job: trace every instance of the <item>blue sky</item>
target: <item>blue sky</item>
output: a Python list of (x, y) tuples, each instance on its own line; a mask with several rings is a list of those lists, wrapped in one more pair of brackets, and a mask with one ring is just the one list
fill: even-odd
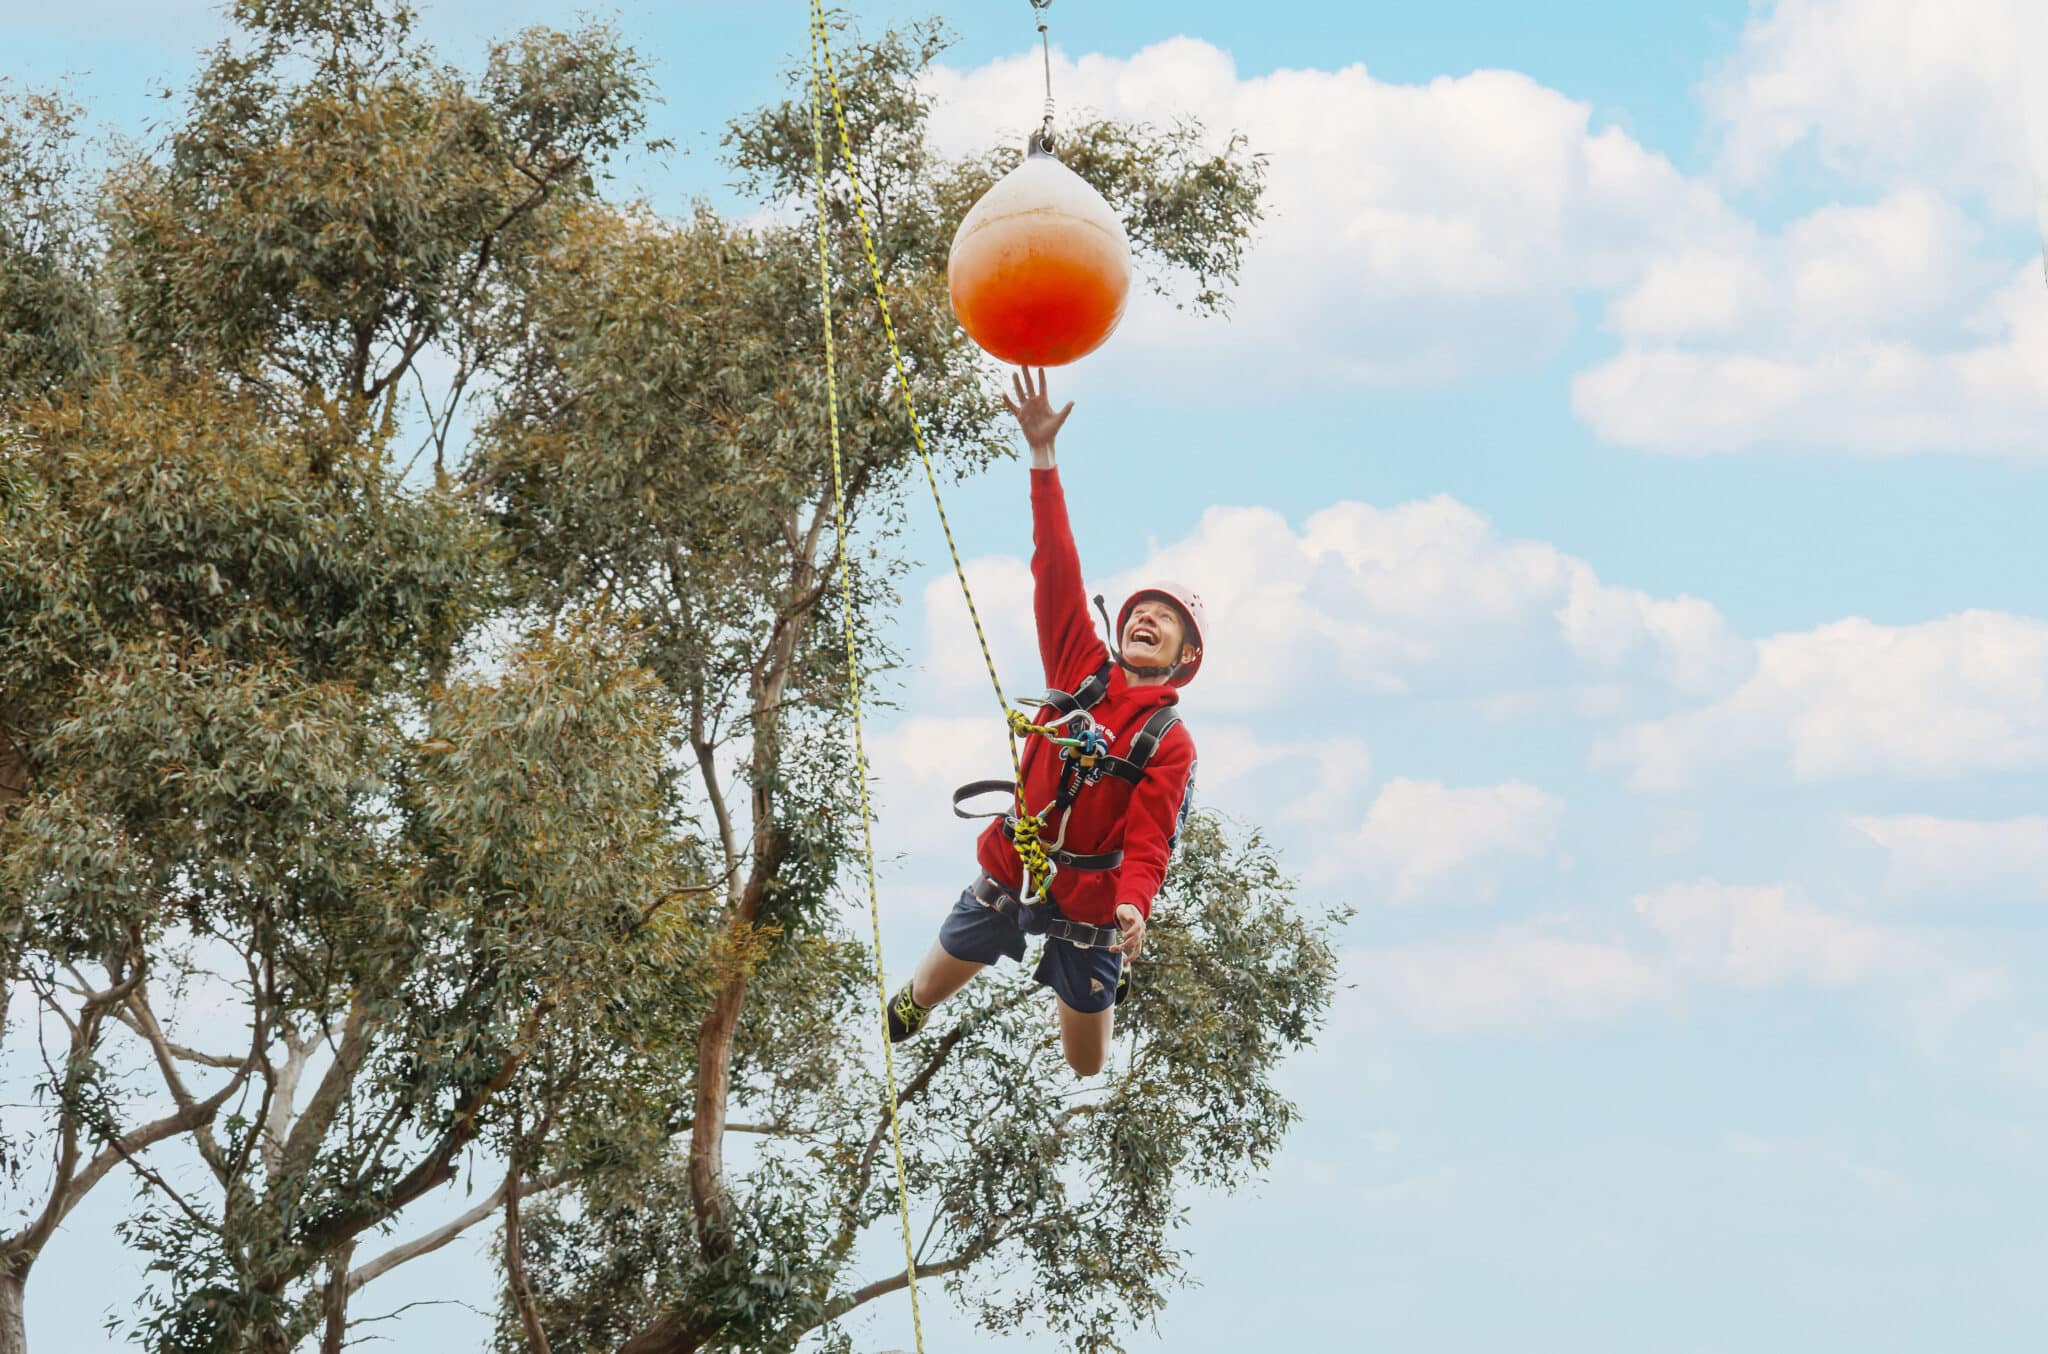
[[(2014, 1351), (2036, 1347), (2047, 1249), (2048, 1004), (2034, 975), (2048, 956), (2048, 602), (2038, 527), (2048, 512), (2048, 314), (2019, 108), (2019, 5), (1855, 0), (1690, 4), (1059, 4), (1052, 11), (1061, 99), (1134, 117), (1194, 113), (1274, 154), (1273, 217), (1227, 324), (1140, 303), (1113, 344), (1051, 383), (1079, 404), (1060, 451), (1086, 566), (1110, 588), (1165, 569), (1208, 595), (1218, 630), (1186, 709), (1203, 752), (1203, 801), (1269, 828), (1313, 902), (1353, 903), (1344, 994), (1322, 1046), (1284, 1074), (1306, 1117), (1267, 1183), (1240, 1198), (1200, 1201), (1186, 1235), (1199, 1281), (1134, 1348), (1205, 1354), (1255, 1347), (1307, 1351)], [(977, 662), (948, 576), (930, 567), (910, 581), (902, 715), (880, 736), (890, 966), (911, 963), (970, 867), (967, 831), (947, 836), (946, 790), (1001, 763)], [(777, 69), (805, 40), (801, 6), (688, 5), (624, 9), (619, 24), (656, 61), (681, 154), (628, 175), (664, 208), (726, 194), (705, 128), (778, 92)], [(10, 74), (70, 85), (110, 126), (136, 134), (215, 25), (200, 5), (2, 2)], [(1028, 4), (958, 6), (937, 134), (962, 147), (1025, 128), (1037, 114)], [(1005, 466), (950, 495), (985, 607), (1024, 607), (1024, 471)], [(91, 1216), (80, 1215), (39, 1272), (29, 1300), (40, 1348), (95, 1349), (104, 1302)], [(484, 33), (571, 16), (544, 4), (428, 8), (448, 56), (469, 58)], [(411, 1273), (388, 1299), (490, 1289), (471, 1253)], [(931, 1291), (927, 1348), (986, 1348)], [(909, 1347), (907, 1311), (884, 1307), (862, 1328), (860, 1349)], [(408, 1330), (471, 1339), (475, 1319), (437, 1308)], [(1006, 673), (1032, 670), (1022, 634), (998, 641)], [(864, 27), (926, 10), (856, 4)], [(920, 557), (942, 567), (936, 532), (919, 527)]]

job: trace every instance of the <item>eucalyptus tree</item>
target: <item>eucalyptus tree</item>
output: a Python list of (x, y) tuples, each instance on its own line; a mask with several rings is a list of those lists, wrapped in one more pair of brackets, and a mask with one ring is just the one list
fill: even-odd
[[(727, 953), (746, 953), (699, 1012), (668, 1122), (679, 1142), (579, 1176), (572, 1204), (542, 1203), (501, 1247), (509, 1271), (504, 1344), (597, 1350), (787, 1349), (814, 1330), (843, 1345), (846, 1317), (908, 1280), (854, 1281), (861, 1240), (894, 1215), (881, 1091), (870, 1060), (876, 995), (825, 884), (860, 877), (838, 589), (850, 590), (862, 652), (874, 665), (904, 560), (901, 530), (924, 490), (894, 363), (872, 303), (859, 211), (877, 228), (876, 256), (925, 440), (942, 477), (971, 475), (1010, 453), (985, 363), (953, 323), (944, 274), (950, 232), (967, 205), (1017, 160), (1014, 147), (955, 161), (932, 151), (922, 77), (948, 40), (928, 25), (849, 44), (840, 74), (858, 189), (834, 171), (823, 193), (824, 246), (831, 264), (839, 382), (827, 389), (821, 324), (814, 132), (808, 68), (792, 75), (796, 95), (729, 125), (726, 162), (763, 210), (739, 222), (703, 209), (681, 222), (592, 203), (524, 280), (520, 326), (528, 337), (464, 474), (472, 494), (497, 516), (537, 606), (629, 605), (647, 628), (642, 660), (676, 696), (721, 896), (716, 919)], [(1178, 925), (1165, 930), (1159, 999), (1127, 1023), (1149, 1050), (1114, 1095), (1072, 1105), (1047, 1059), (1045, 1011), (1028, 989), (1000, 987), (926, 1047), (907, 1050), (908, 1187), (929, 1231), (921, 1269), (984, 1289), (1015, 1264), (1056, 1297), (975, 1299), (995, 1327), (1035, 1314), (1097, 1348), (1114, 1346), (1118, 1305), (1155, 1312), (1177, 1269), (1169, 1234), (1186, 1184), (1237, 1182), (1264, 1164), (1289, 1113), (1269, 1081), (1280, 1056), (1307, 1039), (1332, 982), (1326, 923), (1298, 914), (1268, 852), (1206, 821), (1192, 835)], [(1238, 137), (1093, 121), (1063, 135), (1061, 151), (1118, 209), (1151, 283), (1200, 311), (1219, 311), (1257, 217), (1264, 163)], [(838, 573), (825, 414), (835, 398), (855, 569)], [(739, 1167), (726, 1159), (734, 1134), (752, 1146)]]
[(0, 77), (0, 401), (38, 393), (90, 367), (102, 347), (102, 316), (95, 293), (95, 235), (88, 200), (88, 179), (76, 132), (80, 110), (55, 93), (17, 87)]
[[(1017, 969), (987, 975), (897, 1060), (907, 1190), (915, 1215), (915, 1266), (928, 1311), (934, 1281), (989, 1332), (1016, 1331), (1088, 1351), (1116, 1350), (1184, 1282), (1189, 1255), (1175, 1238), (1194, 1191), (1225, 1192), (1264, 1171), (1296, 1116), (1273, 1080), (1278, 1063), (1311, 1042), (1336, 987), (1335, 914), (1316, 915), (1301, 908), (1270, 847), (1207, 813), (1196, 813), (1161, 899), (1134, 1000), (1119, 1008), (1121, 1049), (1098, 1085), (1077, 1082), (1061, 1055), (1043, 994)], [(694, 1182), (684, 1153), (654, 1153), (585, 1172), (570, 1195), (554, 1194), (525, 1217), (521, 1263), (531, 1300), (502, 1308), (498, 1348), (571, 1354), (658, 1349), (853, 1350), (857, 1317), (907, 1287), (885, 1097), (871, 1059), (875, 998), (865, 953), (817, 943), (774, 948), (755, 974), (760, 1023), (742, 1022), (732, 1095), (749, 1116), (726, 1126), (757, 1145), (732, 1204), (732, 1248), (708, 1259), (692, 1214)]]
[[(501, 1216), (505, 1341), (530, 1348), (787, 1349), (810, 1334), (844, 1348), (848, 1318), (899, 1283), (856, 1276), (897, 1184), (884, 1162), (867, 953), (835, 906), (855, 866), (844, 658), (831, 608), (842, 583), (875, 666), (919, 471), (872, 310), (849, 187), (835, 176), (823, 212), (836, 279), (849, 514), (860, 567), (842, 581), (831, 555), (807, 96), (764, 108), (728, 129), (728, 164), (765, 212), (668, 220), (609, 195), (603, 166), (644, 131), (645, 68), (611, 31), (529, 32), (496, 47), (480, 76), (442, 65), (402, 6), (368, 0), (241, 0), (163, 146), (117, 165), (93, 221), (79, 215), (61, 105), (16, 103), (0, 153), (9, 222), (0, 301), (59, 296), (71, 318), (6, 350), (0, 489), (0, 868), (10, 989), (30, 1001), (5, 1050), (49, 1107), (6, 1147), (31, 1224), (0, 1244), (0, 1352), (17, 1347), (28, 1267), (83, 1193), (119, 1169), (145, 1185), (123, 1233), (159, 1273), (130, 1331), (159, 1349), (339, 1349), (363, 1285)], [(1064, 1085), (1030, 989), (992, 983), (905, 1068), (909, 1191), (928, 1231), (918, 1259), (999, 1327), (1031, 1317), (1113, 1348), (1119, 1306), (1156, 1312), (1180, 1266), (1172, 1234), (1188, 1186), (1236, 1184), (1269, 1160), (1292, 1113), (1271, 1082), (1280, 1058), (1309, 1039), (1333, 982), (1327, 919), (1304, 915), (1264, 847), (1199, 817), (1166, 904), (1123, 1078), (1084, 1096)], [(1008, 454), (984, 372), (950, 319), (942, 269), (951, 224), (1017, 152), (945, 160), (930, 151), (920, 77), (946, 40), (927, 25), (847, 47), (848, 130), (923, 425), (941, 475), (969, 475)], [(1118, 207), (1152, 281), (1200, 311), (1219, 310), (1257, 217), (1263, 163), (1238, 138), (1097, 122), (1068, 131), (1061, 152)], [(473, 1208), (371, 1253), (371, 1237), (406, 1224), (466, 1165), (498, 1177)], [(483, 384), (491, 402), (473, 441), (460, 410)]]
[(0, 1152), (26, 1222), (0, 1241), (0, 1351), (22, 1348), (25, 1284), (48, 1239), (88, 1192), (118, 1171), (146, 1187), (122, 1232), (161, 1272), (132, 1329), (154, 1347), (278, 1350), (345, 1339), (348, 1294), (442, 1236), (361, 1257), (356, 1248), (453, 1178), (465, 1156), (495, 1157), (580, 1088), (630, 1079), (636, 1025), (645, 1009), (689, 1004), (718, 962), (695, 938), (697, 859), (673, 822), (673, 701), (634, 661), (629, 619), (587, 608), (507, 631), (503, 553), (490, 526), (442, 488), (408, 481), (406, 441), (442, 460), (465, 387), (505, 340), (496, 312), (506, 267), (550, 244), (611, 153), (638, 133), (645, 77), (609, 32), (529, 33), (499, 46), (475, 79), (435, 63), (404, 8), (361, 0), (243, 0), (234, 36), (209, 55), (163, 148), (117, 164), (90, 227), (76, 222), (65, 111), (46, 100), (16, 99), (0, 134), (0, 303), (47, 312), (53, 295), (80, 313), (0, 349), (0, 906), (5, 909), (10, 1084), (43, 1100)]

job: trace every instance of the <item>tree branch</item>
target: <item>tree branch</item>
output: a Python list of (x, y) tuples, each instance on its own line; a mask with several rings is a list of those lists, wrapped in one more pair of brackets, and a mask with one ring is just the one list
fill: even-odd
[[(369, 1009), (359, 995), (352, 1000), (339, 1044), (320, 1083), (276, 1153), (272, 1180), (291, 1180), (309, 1169), (318, 1147), (348, 1091), (368, 1046)], [(276, 1109), (286, 1104), (282, 1096)]]
[[(901, 1271), (832, 1300), (822, 1310), (819, 1320), (809, 1329), (816, 1329), (840, 1318), (861, 1306), (878, 1298), (908, 1287), (908, 1271)], [(918, 1265), (915, 1272), (918, 1279), (942, 1276), (964, 1268), (979, 1259), (1004, 1237), (984, 1243), (978, 1242), (947, 1260)]]
[[(115, 1015), (131, 1028), (142, 1034), (150, 1045), (167, 1088), (181, 1111), (192, 1112), (196, 1102), (177, 1067), (178, 1054), (167, 1038), (148, 1001), (146, 988), (139, 985), (129, 998), (125, 1010), (117, 1010)], [(227, 1164), (208, 1128), (212, 1114), (191, 1126), (195, 1143), (202, 1157), (222, 1184), (228, 1184)], [(236, 1076), (229, 1089), (239, 1086), (252, 1068), (253, 1051), (238, 1064), (228, 1060), (187, 1054), (191, 1059), (215, 1066), (225, 1066), (236, 1069)]]
[(536, 1306), (525, 1268), (519, 1206), (521, 1191), (516, 1182), (521, 1169), (516, 1152), (511, 1170), (501, 1191), (505, 1197), (505, 1225), (504, 1252), (508, 1292), (512, 1305), (519, 1315), (531, 1354), (551, 1354), (551, 1347)]
[(348, 1301), (351, 1291), (346, 1284), (347, 1266), (355, 1242), (350, 1241), (343, 1244), (328, 1261), (328, 1277), (321, 1291), (323, 1313), (325, 1321), (320, 1348), (321, 1354), (342, 1354), (345, 1343)]
[[(486, 1198), (456, 1218), (412, 1240), (397, 1245), (350, 1271), (346, 1281), (350, 1295), (403, 1264), (443, 1248), (492, 1215), (504, 1204), (506, 1185), (502, 1183)], [(521, 1199), (552, 1191), (575, 1179), (572, 1173), (560, 1172), (547, 1177), (522, 1181), (520, 1188)]]
[[(860, 1202), (872, 1182), (874, 1168), (891, 1119), (885, 1100), (884, 1106), (860, 1158), (855, 1178), (840, 1207), (840, 1229), (826, 1252), (837, 1259), (849, 1253), (858, 1235)], [(933, 1045), (925, 1063), (910, 1080), (902, 1084), (897, 1093), (896, 1106), (898, 1112), (927, 1089), (955, 1048), (975, 1029), (978, 1022), (967, 1020), (956, 1024)], [(1005, 998), (990, 1010), (990, 1015), (1010, 1010), (1032, 998), (1033, 989), (1023, 989)]]
[[(380, 1200), (360, 1204), (331, 1213), (306, 1231), (307, 1250), (317, 1252), (322, 1245), (353, 1235), (394, 1215), (432, 1189), (454, 1177), (453, 1159), (478, 1133), (477, 1117), (493, 1098), (509, 1086), (538, 1039), (541, 1027), (555, 1004), (552, 995), (539, 1002), (523, 1024), (518, 1039), (497, 1070), (454, 1115), (438, 1141)], [(287, 1274), (276, 1280), (280, 1284), (291, 1277)]]
[[(1065, 1211), (1042, 1218), (1030, 1219), (1006, 1230), (991, 1227), (962, 1250), (946, 1260), (915, 1266), (915, 1274), (918, 1279), (941, 1276), (962, 1269), (980, 1259), (1005, 1242), (1032, 1230), (1070, 1219), (1074, 1214)], [(900, 1271), (833, 1300), (825, 1305), (818, 1320), (809, 1329), (817, 1329), (878, 1298), (908, 1287), (908, 1272)]]

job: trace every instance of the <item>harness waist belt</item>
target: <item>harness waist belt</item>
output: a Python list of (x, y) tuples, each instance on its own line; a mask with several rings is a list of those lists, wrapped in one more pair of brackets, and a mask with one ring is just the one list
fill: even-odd
[[(997, 792), (1010, 796), (1014, 805), (1015, 785), (1010, 781), (988, 780), (969, 783), (953, 793), (953, 804), (955, 815), (966, 819), (983, 818), (1002, 818), (1004, 837), (1014, 840), (1015, 813), (1005, 811), (971, 812), (961, 807), (965, 800)], [(1120, 865), (1124, 854), (1121, 849), (1089, 854), (1073, 852), (1046, 846), (1046, 855), (1062, 868), (1089, 871), (1110, 870)]]
[(1100, 926), (1073, 921), (1060, 915), (1049, 905), (1033, 907), (1024, 903), (984, 873), (969, 887), (973, 896), (985, 906), (1012, 919), (1028, 934), (1042, 934), (1065, 941), (1079, 948), (1107, 948), (1120, 939), (1121, 931), (1113, 926)]
[[(1103, 871), (1113, 869), (1120, 865), (1124, 854), (1120, 848), (1105, 852), (1085, 854), (1046, 847), (1047, 856), (1063, 868), (1085, 871)], [(1006, 816), (1003, 826), (1004, 836), (1014, 839), (1014, 820)]]

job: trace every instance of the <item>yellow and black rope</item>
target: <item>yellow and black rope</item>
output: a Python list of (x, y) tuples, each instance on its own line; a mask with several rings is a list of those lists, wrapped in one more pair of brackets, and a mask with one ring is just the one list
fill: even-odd
[[(811, 119), (818, 206), (818, 248), (834, 505), (836, 567), (840, 574), (843, 634), (852, 707), (856, 775), (863, 836), (863, 855), (873, 937), (878, 995), (885, 1008), (889, 996), (882, 958), (882, 946), (862, 713), (862, 682), (853, 614), (852, 583), (846, 545), (846, 529), (826, 208), (826, 187), (818, 55), (824, 39), (822, 6), (813, 0)], [(921, 1319), (916, 1286), (916, 1268), (902, 1150), (892, 1046), (883, 1032), (886, 1098), (906, 1260), (906, 1276), (917, 1353), (923, 1354)]]
[[(811, 9), (814, 114), (820, 81), (829, 92), (842, 157), (874, 293), (911, 432), (975, 634), (997, 701), (1012, 735), (1009, 744), (1015, 782), (1016, 846), (1031, 896), (1042, 895), (1057, 868), (1038, 842), (1036, 829), (1043, 826), (1043, 815), (1032, 815), (1023, 798), (1021, 760), (1015, 739), (1018, 733), (966, 575), (960, 553), (945, 510), (895, 328), (878, 253), (862, 195), (841, 92), (829, 43), (822, 0), (812, 0)], [(821, 153), (817, 158), (821, 259), (824, 251), (825, 187)]]

